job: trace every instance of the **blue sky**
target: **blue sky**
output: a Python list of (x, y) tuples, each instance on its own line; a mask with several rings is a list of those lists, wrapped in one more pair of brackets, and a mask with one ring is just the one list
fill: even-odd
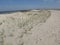
[(60, 8), (60, 0), (0, 0), (0, 11), (6, 11), (13, 10), (17, 10), (30, 9), (35, 9), (38, 8), (36, 9), (41, 8)]

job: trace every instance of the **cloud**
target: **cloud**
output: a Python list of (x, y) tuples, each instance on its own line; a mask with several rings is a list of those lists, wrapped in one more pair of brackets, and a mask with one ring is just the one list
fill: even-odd
[(46, 1), (55, 2), (60, 1), (60, 0), (44, 0), (42, 1)]
[(43, 2), (54, 2), (54, 0), (43, 0)]
[(45, 0), (43, 1), (47, 1), (49, 0)]
[(60, 0), (57, 0), (57, 3), (60, 3)]

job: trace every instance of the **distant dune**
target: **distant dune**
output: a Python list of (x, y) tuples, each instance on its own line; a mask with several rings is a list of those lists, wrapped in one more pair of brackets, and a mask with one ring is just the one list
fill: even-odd
[(60, 10), (23, 10), (21, 11), (15, 11), (9, 12), (11, 11), (7, 12), (9, 11), (4, 12), (0, 12), (0, 45), (60, 45)]

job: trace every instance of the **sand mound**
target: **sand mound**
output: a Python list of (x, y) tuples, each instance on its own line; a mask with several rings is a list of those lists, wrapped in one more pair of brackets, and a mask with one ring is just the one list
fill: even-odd
[[(55, 20), (55, 16), (58, 18), (56, 15), (58, 15), (59, 16), (58, 12), (59, 13), (59, 11), (56, 13), (56, 15), (54, 13), (55, 13), (55, 11), (48, 11), (48, 10), (32, 10), (32, 11), (28, 11), (28, 12), (15, 12), (15, 13), (11, 13), (11, 14), (0, 14), (0, 45), (55, 45), (58, 44), (56, 41), (58, 41), (57, 37), (59, 37), (59, 36), (57, 36), (55, 37), (55, 35), (57, 35), (56, 30), (55, 28), (56, 26), (54, 26), (56, 24), (54, 23), (55, 21), (54, 20)], [(49, 26), (51, 26), (50, 28)], [(53, 40), (56, 40), (56, 41)], [(52, 15), (52, 16), (51, 16)], [(56, 19), (57, 20), (57, 19)], [(58, 21), (59, 21), (59, 20)], [(57, 22), (57, 21), (56, 21)], [(60, 23), (59, 24), (60, 24)], [(57, 25), (58, 26), (58, 25)], [(60, 26), (60, 25), (59, 26)], [(60, 28), (59, 29), (60, 29)], [(54, 31), (55, 31), (55, 32)], [(58, 31), (57, 32), (58, 32)], [(55, 43), (56, 42), (56, 43)]]

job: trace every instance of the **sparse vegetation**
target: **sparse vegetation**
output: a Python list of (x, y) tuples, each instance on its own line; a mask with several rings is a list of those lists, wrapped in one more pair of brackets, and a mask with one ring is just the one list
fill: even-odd
[(2, 33), (0, 30), (0, 45), (4, 45), (4, 30), (2, 30)]
[[(9, 38), (14, 38), (14, 41), (16, 38), (19, 38), (21, 40), (23, 39), (24, 35), (27, 35), (27, 34), (29, 35), (28, 33), (31, 31), (32, 31), (31, 29), (33, 29), (35, 25), (36, 26), (37, 24), (39, 24), (39, 23), (45, 23), (47, 19), (51, 16), (51, 14), (50, 11), (47, 11), (47, 10), (40, 10), (40, 11), (31, 11), (30, 10), (28, 11), (28, 10), (25, 10), (20, 12), (27, 12), (27, 13), (19, 14), (18, 16), (16, 12), (16, 15), (13, 16), (11, 15), (8, 16), (8, 15), (5, 15), (5, 17), (4, 20), (2, 20), (2, 22), (0, 22), (0, 25), (2, 25), (0, 28), (2, 27), (4, 29), (3, 32), (0, 34), (0, 37), (4, 35), (4, 33), (6, 33), (7, 31), (8, 35), (6, 34), (8, 38), (9, 37)], [(1, 38), (2, 39), (2, 41), (0, 41), (1, 43), (0, 44), (2, 43), (2, 45), (4, 45), (3, 43), (4, 43), (4, 39), (3, 39), (4, 37)], [(24, 43), (22, 43), (20, 45), (24, 45)], [(9, 33), (9, 32), (12, 32), (12, 33)], [(14, 35), (16, 38), (14, 38)], [(1, 17), (3, 17), (2, 15)], [(15, 34), (14, 32), (16, 32)], [(9, 39), (6, 39), (9, 40)], [(12, 45), (12, 42), (11, 45)], [(15, 17), (15, 16), (17, 16)], [(5, 23), (3, 24), (3, 23)], [(20, 35), (20, 34), (22, 34)], [(4, 32), (5, 31), (5, 32)], [(19, 32), (20, 31), (20, 32)], [(18, 33), (19, 32), (19, 33)], [(31, 33), (32, 34), (32, 33)], [(8, 45), (9, 45), (9, 44)]]
[(0, 25), (2, 25), (2, 22), (0, 22)]

